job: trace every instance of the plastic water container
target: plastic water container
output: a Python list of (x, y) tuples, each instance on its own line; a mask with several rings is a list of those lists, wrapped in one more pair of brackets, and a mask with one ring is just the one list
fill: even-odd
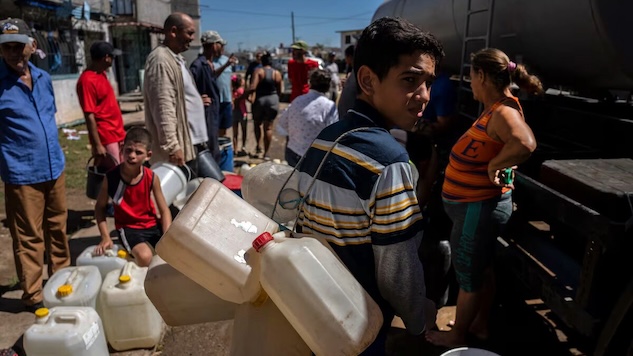
[(311, 350), (272, 301), (268, 297), (260, 306), (252, 303), (245, 303), (238, 306), (235, 315), (230, 352), (231, 356), (249, 356), (253, 355), (268, 356), (286, 355), (291, 356), (311, 355)]
[(187, 183), (192, 176), (186, 177), (182, 169), (175, 165), (165, 162), (156, 162), (151, 167), (152, 171), (157, 175), (158, 175), (161, 183), (161, 188), (168, 206), (173, 203), (181, 192), (185, 191)]
[(378, 306), (342, 263), (320, 242), (315, 239), (307, 237), (294, 239), (274, 238), (269, 233), (262, 233), (253, 243), (253, 247), (262, 255), (260, 282), (265, 291), (315, 354), (320, 355), (358, 355), (374, 341), (383, 323), (382, 314)]
[(95, 266), (70, 266), (59, 270), (51, 276), (43, 289), (43, 303), (48, 308), (59, 306), (83, 306), (95, 308), (97, 299), (102, 281), (99, 269)]
[(440, 356), (501, 356), (493, 352), (481, 349), (468, 347), (459, 347), (461, 348), (452, 349), (445, 352)]
[(236, 304), (224, 300), (216, 296), (173, 268), (158, 256), (154, 256), (148, 270), (145, 280), (145, 292), (162, 317), (166, 324), (172, 326), (187, 325), (233, 319), (235, 315)]
[[(292, 174), (294, 168), (287, 165), (270, 162), (264, 162), (253, 167), (243, 173), (244, 176), (241, 190), (243, 198), (250, 204), (279, 223), (285, 223), (290, 221), (294, 221), (298, 213), (299, 200), (301, 197), (298, 191), (298, 173)], [(280, 195), (280, 202), (287, 203), (282, 205), (278, 203), (275, 209), (278, 195)], [(275, 215), (272, 217), (273, 209), (275, 210)]]
[(163, 326), (163, 322), (160, 315), (145, 293), (144, 282), (148, 267), (139, 267), (133, 262), (129, 262), (119, 271), (112, 271), (106, 275), (99, 296), (99, 313), (102, 318), (107, 340), (113, 348), (118, 351), (140, 348), (149, 348), (157, 344), (160, 339)]
[(261, 291), (258, 270), (258, 256), (252, 248), (252, 240), (263, 232), (277, 232), (278, 224), (244, 201), (218, 181), (206, 178), (177, 216), (156, 246), (157, 254), (173, 267), (220, 298), (238, 304), (256, 300)]
[(127, 262), (128, 254), (123, 248), (117, 245), (113, 245), (112, 249), (107, 249), (103, 255), (95, 255), (94, 250), (98, 246), (95, 245), (88, 247), (77, 257), (76, 264), (78, 266), (96, 266), (99, 270), (102, 280), (111, 270), (120, 270), (125, 264)]
[(197, 177), (191, 180), (187, 183), (184, 193), (183, 191), (177, 196), (176, 201), (173, 202), (173, 205), (180, 210), (184, 207), (188, 200), (195, 191), (199, 187), (201, 183), (204, 178)]
[(36, 311), (36, 322), (25, 331), (24, 338), (24, 349), (29, 356), (46, 356), (50, 355), (63, 356), (105, 356), (109, 354), (102, 323), (96, 311), (89, 307), (55, 307), (50, 309), (42, 308)]

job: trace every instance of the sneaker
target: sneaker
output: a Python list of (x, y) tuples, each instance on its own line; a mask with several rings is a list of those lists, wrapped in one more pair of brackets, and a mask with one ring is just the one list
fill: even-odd
[(256, 151), (255, 152), (256, 154), (260, 154), (263, 153), (262, 149), (260, 147), (256, 147)]
[(249, 156), (247, 155), (249, 155), (247, 151), (246, 152), (245, 148), (242, 148), (242, 149), (238, 151), (236, 155), (239, 157)]

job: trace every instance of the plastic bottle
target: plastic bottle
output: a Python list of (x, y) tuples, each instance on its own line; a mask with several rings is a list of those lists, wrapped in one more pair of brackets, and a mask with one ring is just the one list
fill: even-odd
[(311, 355), (310, 349), (273, 302), (268, 297), (261, 304), (245, 303), (237, 306), (233, 327), (230, 355), (235, 356), (249, 356), (253, 355), (266, 356), (275, 356), (279, 355), (292, 356)]
[(166, 324), (172, 326), (177, 326), (233, 319), (235, 315), (236, 304), (224, 300), (216, 296), (175, 269), (158, 256), (154, 256), (148, 270), (145, 280), (145, 292), (161, 315)]
[(84, 306), (96, 308), (96, 302), (101, 285), (101, 277), (99, 270), (96, 266), (70, 266), (59, 270), (52, 276), (43, 288), (43, 303), (48, 309), (57, 306)]
[(383, 323), (382, 314), (378, 306), (346, 268), (329, 249), (316, 239), (305, 237), (296, 239), (274, 238), (268, 233), (263, 233), (253, 241), (253, 247), (262, 254), (260, 282), (265, 291), (314, 353), (318, 355), (358, 355), (370, 345), (377, 335)]
[(102, 280), (111, 270), (119, 270), (126, 264), (128, 257), (128, 253), (121, 247), (117, 245), (113, 245), (112, 249), (107, 249), (103, 255), (94, 255), (94, 251), (97, 245), (95, 245), (88, 247), (77, 257), (76, 264), (78, 266), (85, 266), (89, 265), (96, 266), (99, 270)]
[(274, 233), (279, 229), (278, 224), (250, 205), (218, 181), (211, 179), (205, 179), (183, 208), (156, 246), (157, 254), (174, 268), (222, 299), (238, 304), (256, 300), (261, 291), (259, 280), (257, 256), (251, 246), (252, 240), (264, 231)]
[(118, 351), (140, 348), (151, 348), (159, 342), (163, 326), (163, 322), (160, 315), (145, 293), (144, 282), (147, 272), (147, 267), (139, 267), (133, 262), (129, 262), (119, 271), (112, 271), (105, 277), (99, 296), (98, 310), (103, 322), (107, 340), (113, 348)]
[(96, 311), (89, 307), (55, 307), (50, 309), (42, 308), (36, 310), (36, 323), (28, 328), (24, 335), (24, 349), (29, 356), (105, 356), (109, 354), (102, 323)]

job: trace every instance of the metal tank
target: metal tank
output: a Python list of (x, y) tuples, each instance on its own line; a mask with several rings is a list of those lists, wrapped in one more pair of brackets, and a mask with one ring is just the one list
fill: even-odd
[[(525, 63), (531, 71), (538, 75), (550, 86), (559, 85), (577, 89), (616, 89), (633, 90), (633, 17), (633, 0), (497, 0), (494, 5), (490, 46), (502, 49), (515, 61)], [(387, 0), (376, 11), (374, 19), (386, 16), (398, 16), (406, 18), (422, 29), (432, 32), (443, 44), (446, 52), (445, 66), (450, 71), (457, 74), (459, 70), (468, 0)], [(470, 36), (485, 34), (487, 25), (487, 12), (471, 16)], [(488, 0), (472, 0), (471, 9), (486, 8)]]

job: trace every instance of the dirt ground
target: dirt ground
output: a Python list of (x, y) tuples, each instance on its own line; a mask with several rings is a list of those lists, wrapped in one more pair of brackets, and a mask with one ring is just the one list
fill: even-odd
[[(581, 343), (567, 336), (570, 332), (562, 328), (544, 305), (537, 300), (526, 301), (526, 297), (505, 293), (500, 299), (494, 309), (492, 321), (492, 335), (489, 341), (476, 345), (503, 355), (578, 355), (587, 353), (582, 351)], [(229, 355), (232, 321), (226, 321), (182, 327), (166, 327), (162, 342), (153, 350), (137, 350), (112, 354), (116, 355)], [(22, 334), (34, 321), (34, 316), (23, 311), (19, 299), (21, 293), (15, 285), (17, 281), (13, 259), (10, 235), (3, 223), (0, 227), (0, 298), (0, 349), (13, 346), (19, 349), (22, 343)], [(68, 231), (73, 262), (79, 253), (88, 246), (98, 243), (99, 239), (94, 220), (94, 201), (86, 197), (84, 191), (80, 189), (67, 190), (68, 202)], [(423, 336), (409, 336), (399, 322), (395, 320), (389, 337), (387, 346), (389, 355), (439, 355), (447, 349), (432, 346), (425, 341)], [(448, 330), (447, 322), (454, 318), (454, 307), (450, 306), (440, 309), (437, 326), (442, 330)], [(270, 158), (283, 159), (283, 139), (275, 135), (270, 152)], [(252, 130), (252, 120), (249, 124), (247, 149), (254, 153), (255, 145)], [(142, 111), (126, 115), (126, 123), (143, 121)], [(243, 163), (257, 163), (261, 160), (244, 157), (234, 157), (236, 168)], [(6, 222), (3, 195), (0, 204), (0, 221)]]

